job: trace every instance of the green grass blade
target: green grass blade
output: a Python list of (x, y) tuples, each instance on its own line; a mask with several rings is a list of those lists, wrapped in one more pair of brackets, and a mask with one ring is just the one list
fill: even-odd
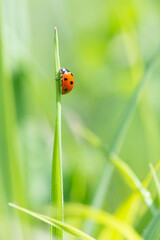
[(73, 217), (88, 218), (105, 227), (108, 227), (120, 233), (127, 239), (130, 240), (142, 240), (142, 238), (130, 225), (123, 221), (122, 221), (113, 215), (110, 214), (105, 212), (105, 211), (98, 210), (86, 205), (78, 204), (69, 204), (65, 205), (65, 216)]
[[(149, 173), (145, 179), (144, 179), (142, 183), (144, 187), (147, 187), (149, 184), (152, 178), (152, 172), (149, 172)], [(160, 160), (152, 167), (154, 167), (154, 171), (157, 172), (159, 170), (160, 166)]]
[[(54, 216), (56, 216), (56, 219), (60, 221), (63, 221), (63, 185), (62, 168), (62, 164), (61, 143), (61, 82), (57, 80), (56, 81), (56, 119), (55, 128), (54, 143), (53, 152), (52, 167), (51, 198), (51, 205), (52, 209), (56, 207), (56, 215), (54, 211)], [(55, 46), (55, 79), (60, 78), (60, 63), (59, 54), (58, 35), (56, 27), (55, 29), (55, 38), (54, 42)], [(63, 231), (60, 230), (56, 228), (51, 227), (51, 239), (59, 240), (63, 239)], [(51, 216), (53, 216), (53, 212), (52, 211)]]
[(127, 179), (131, 186), (135, 189), (137, 189), (143, 198), (146, 204), (153, 214), (157, 213), (156, 212), (156, 209), (154, 205), (153, 200), (152, 200), (150, 192), (145, 188), (143, 186), (141, 182), (136, 175), (128, 165), (117, 156), (115, 155), (117, 154), (111, 154), (110, 156), (110, 160), (120, 171)]
[(95, 240), (95, 239), (89, 236), (76, 228), (71, 226), (67, 224), (57, 220), (53, 218), (48, 217), (44, 215), (39, 214), (29, 210), (23, 208), (11, 203), (9, 203), (10, 206), (15, 208), (34, 217), (58, 229), (62, 231), (62, 230), (68, 233), (85, 240)]
[(143, 237), (146, 240), (158, 240), (160, 236), (160, 214), (158, 210), (157, 213), (152, 219), (148, 225), (144, 232)]
[[(142, 200), (140, 194), (139, 195), (137, 191), (134, 191), (129, 197), (117, 210), (114, 215), (123, 221), (124, 221), (131, 225), (137, 224), (137, 216), (142, 205)], [(102, 229), (98, 238), (98, 240), (106, 239), (108, 235), (109, 235), (111, 239), (117, 239), (119, 236), (121, 240), (121, 238), (119, 233), (117, 231), (117, 233), (112, 229), (111, 229), (105, 228), (107, 229)], [(150, 171), (143, 181), (142, 184), (145, 188), (147, 188), (152, 178), (152, 174)], [(154, 167), (155, 171), (157, 171), (159, 169), (160, 165), (160, 161), (156, 163), (156, 164)]]
[(160, 183), (156, 173), (155, 169), (152, 164), (149, 165), (153, 176), (153, 177), (157, 190), (159, 202), (159, 206), (160, 204)]

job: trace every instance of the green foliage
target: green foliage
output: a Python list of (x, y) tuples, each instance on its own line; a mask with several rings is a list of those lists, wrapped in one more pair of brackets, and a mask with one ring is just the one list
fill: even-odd
[(152, 164), (150, 164), (150, 168), (153, 175), (153, 176), (157, 190), (157, 193), (159, 201), (159, 206), (160, 204), (160, 185), (159, 180), (157, 176), (156, 172)]
[[(159, 63), (160, 37), (159, 25), (160, 19), (160, 3), (156, 1), (134, 0), (96, 1), (88, 0), (76, 1), (72, 0), (38, 1), (0, 0), (0, 7), (0, 230), (0, 240), (7, 240), (26, 240), (31, 239), (46, 240), (49, 236), (48, 225), (31, 218), (27, 215), (14, 211), (8, 206), (8, 202), (13, 202), (28, 209), (33, 209), (37, 212), (42, 212), (64, 226), (63, 217), (68, 225), (81, 230), (99, 240), (119, 240), (139, 238), (158, 240), (159, 236), (159, 186), (160, 132), (160, 106), (159, 95), (160, 83), (159, 79), (160, 73)], [(71, 70), (75, 79), (75, 85), (72, 93), (61, 96), (60, 92), (60, 81), (54, 81), (54, 69), (55, 65), (55, 78), (58, 78), (60, 66), (58, 42), (55, 37), (55, 50), (53, 54), (53, 26), (58, 26), (59, 39), (61, 52), (61, 66)], [(78, 239), (73, 235), (67, 235), (64, 229), (60, 229), (53, 225), (52, 230), (52, 236), (56, 234), (59, 239), (72, 240)], [(70, 205), (63, 215), (63, 189), (65, 203), (75, 202), (76, 206)], [(47, 212), (50, 199), (54, 210)], [(62, 182), (62, 152), (63, 154), (63, 185)], [(150, 173), (149, 163), (155, 166)], [(62, 103), (62, 127), (61, 124), (61, 101)], [(93, 219), (88, 218), (89, 214)]]
[(148, 225), (144, 232), (143, 237), (146, 240), (158, 240), (160, 236), (159, 225), (160, 227), (160, 214), (158, 210), (157, 213), (152, 219)]

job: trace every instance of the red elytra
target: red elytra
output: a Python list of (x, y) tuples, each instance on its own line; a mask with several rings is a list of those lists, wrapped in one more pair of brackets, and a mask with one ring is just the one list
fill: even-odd
[(61, 70), (62, 76), (62, 94), (66, 94), (68, 93), (73, 89), (74, 85), (74, 78), (72, 73), (68, 70), (64, 68), (59, 69)]

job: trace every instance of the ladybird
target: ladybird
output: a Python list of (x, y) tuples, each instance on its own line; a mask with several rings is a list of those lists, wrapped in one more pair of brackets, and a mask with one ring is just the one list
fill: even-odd
[(61, 77), (62, 81), (62, 94), (66, 94), (70, 92), (73, 88), (74, 86), (74, 79), (73, 75), (70, 71), (65, 68), (61, 68), (60, 70), (62, 75)]

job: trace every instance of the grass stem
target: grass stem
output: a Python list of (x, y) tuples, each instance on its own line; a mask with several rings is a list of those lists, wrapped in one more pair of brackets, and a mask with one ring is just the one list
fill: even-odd
[[(63, 188), (62, 167), (62, 163), (61, 142), (61, 82), (58, 80), (56, 80), (56, 119), (55, 128), (54, 143), (53, 150), (52, 169), (51, 190), (51, 216), (56, 216), (56, 220), (63, 221)], [(55, 30), (55, 37), (54, 41), (55, 53), (55, 79), (59, 79), (60, 77), (60, 63), (59, 52), (58, 35), (56, 27)], [(51, 239), (54, 240), (59, 240), (63, 239), (63, 234), (62, 230), (51, 227)], [(54, 214), (53, 212), (54, 209)]]

